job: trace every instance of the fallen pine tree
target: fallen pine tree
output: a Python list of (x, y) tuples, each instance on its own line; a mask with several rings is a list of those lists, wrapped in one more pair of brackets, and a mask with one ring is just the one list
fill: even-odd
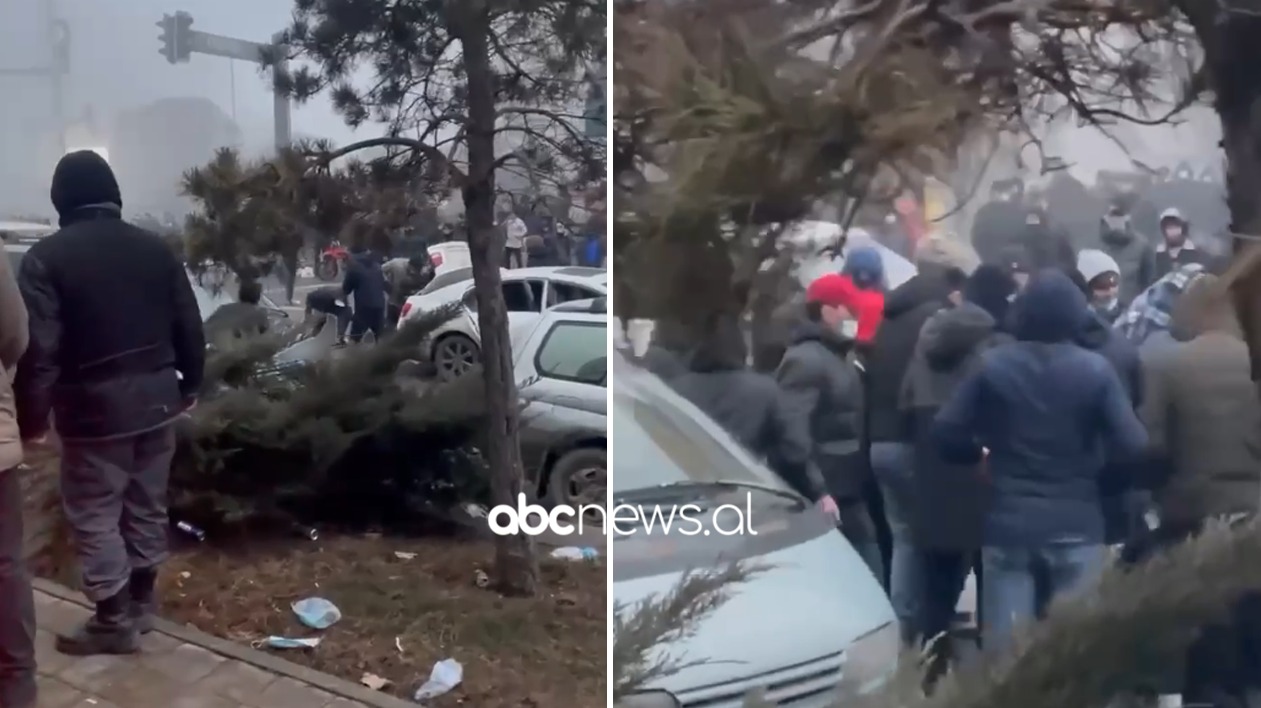
[(479, 431), (484, 429), (480, 375), (473, 374), (445, 384), (401, 365), (415, 359), (424, 339), (454, 315), (453, 309), (424, 314), (373, 346), (349, 348), (342, 356), (281, 370), (268, 365), (281, 346), (279, 340), (257, 339), (208, 356), (202, 401), (179, 426), (179, 446), (171, 478), (171, 512), (173, 519), (184, 521), (213, 535), (265, 528), (372, 528), (401, 533), (425, 533), (456, 518), (448, 512), (471, 502), (483, 503), (488, 498), (488, 484), (480, 453)]

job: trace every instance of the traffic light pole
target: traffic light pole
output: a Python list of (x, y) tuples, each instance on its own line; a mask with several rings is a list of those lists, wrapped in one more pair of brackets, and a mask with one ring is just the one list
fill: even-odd
[[(260, 43), (191, 29), (192, 16), (182, 11), (172, 15), (167, 15), (156, 25), (164, 31), (160, 37), (164, 45), (160, 51), (170, 63), (186, 63), (192, 54), (215, 56), (271, 66), (273, 79), (275, 144), (277, 151), (286, 148), (292, 144), (291, 107), (288, 97), (279, 87), (279, 80), (287, 71), (287, 63), (284, 59), (283, 34), (275, 34), (271, 43)], [(265, 59), (275, 59), (269, 62)]]

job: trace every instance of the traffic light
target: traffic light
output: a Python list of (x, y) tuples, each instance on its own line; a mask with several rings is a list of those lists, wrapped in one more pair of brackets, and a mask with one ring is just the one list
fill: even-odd
[(172, 64), (188, 61), (191, 51), (189, 42), (193, 20), (192, 16), (188, 12), (181, 11), (174, 14), (165, 14), (162, 20), (155, 24), (163, 31), (159, 38), (162, 43), (160, 53)]
[(168, 13), (164, 15), (163, 19), (156, 23), (162, 32), (159, 38), (163, 46), (159, 50), (169, 63), (175, 64), (177, 59), (175, 39), (176, 33), (174, 16)]

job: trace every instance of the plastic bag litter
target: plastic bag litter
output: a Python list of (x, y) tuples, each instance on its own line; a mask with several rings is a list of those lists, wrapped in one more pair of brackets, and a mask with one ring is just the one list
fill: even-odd
[(574, 560), (589, 560), (599, 558), (600, 555), (598, 549), (591, 547), (585, 547), (567, 546), (557, 548), (551, 551), (550, 556), (555, 559)]
[(320, 637), (298, 638), (293, 638), (274, 636), (269, 636), (263, 639), (257, 640), (251, 643), (252, 647), (256, 649), (264, 647), (276, 649), (297, 649), (302, 648), (311, 649), (317, 647), (321, 641)]
[(297, 601), (292, 604), (292, 609), (302, 623), (310, 628), (322, 630), (331, 626), (341, 619), (341, 611), (331, 602), (321, 597), (313, 597)]
[(414, 701), (421, 701), (437, 697), (449, 692), (462, 682), (463, 674), (462, 666), (458, 661), (449, 658), (438, 662), (434, 666), (428, 680), (417, 689), (413, 697)]

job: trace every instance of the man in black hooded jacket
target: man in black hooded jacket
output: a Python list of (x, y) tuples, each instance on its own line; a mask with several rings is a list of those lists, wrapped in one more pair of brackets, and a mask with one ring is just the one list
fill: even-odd
[(97, 610), (82, 627), (57, 639), (57, 650), (74, 655), (134, 653), (138, 648), (137, 634), (151, 628), (157, 567), (167, 558), (167, 488), (176, 439), (172, 423), (195, 403), (203, 375), (205, 340), (200, 313), (184, 266), (162, 238), (126, 223), (121, 216), (122, 201), (118, 184), (107, 162), (93, 151), (79, 151), (64, 156), (54, 171), (50, 197), (60, 216), (60, 230), (33, 245), (21, 261), (18, 281), (29, 315), (30, 342), (14, 384), (21, 438), (37, 443), (47, 435), (52, 414), (62, 446), (61, 487), (63, 506), (76, 543), (84, 591)]
[(918, 614), (917, 599), (921, 582), (916, 574), (911, 535), (912, 450), (906, 417), (898, 408), (898, 395), (923, 325), (936, 312), (947, 305), (948, 294), (959, 289), (965, 276), (962, 271), (922, 260), (917, 263), (918, 273), (886, 296), (883, 320), (874, 338), (869, 357), (865, 361), (867, 376), (867, 427), (870, 444), (870, 462), (873, 475), (879, 487), (884, 514), (889, 529), (891, 548), (888, 564), (890, 599), (903, 631), (903, 642), (909, 645), (913, 640)]

